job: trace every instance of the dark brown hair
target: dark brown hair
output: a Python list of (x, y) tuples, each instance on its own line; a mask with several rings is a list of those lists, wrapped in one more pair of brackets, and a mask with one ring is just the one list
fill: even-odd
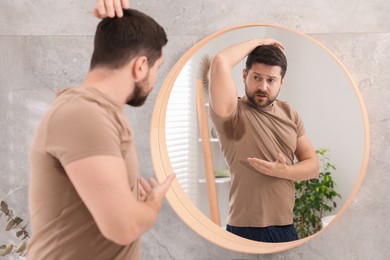
[(257, 47), (248, 55), (246, 62), (246, 70), (249, 71), (254, 63), (261, 63), (267, 65), (276, 66), (280, 66), (281, 68), (281, 77), (283, 78), (285, 75), (287, 68), (287, 61), (286, 57), (283, 52), (277, 46), (271, 45), (261, 45)]
[(153, 19), (147, 15), (139, 11), (132, 9), (123, 9), (124, 17), (105, 18), (98, 24), (94, 40), (94, 49), (91, 60), (90, 68), (91, 70), (97, 67), (103, 67), (111, 69), (117, 69), (121, 68), (125, 65), (133, 58), (137, 56), (143, 55), (147, 57), (149, 66), (152, 66), (162, 53), (162, 48), (167, 42), (167, 37), (163, 28)]

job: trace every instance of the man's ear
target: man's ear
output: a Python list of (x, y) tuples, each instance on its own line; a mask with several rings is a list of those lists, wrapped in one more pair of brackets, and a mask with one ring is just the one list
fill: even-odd
[(243, 82), (245, 82), (248, 74), (247, 70), (244, 68), (242, 72), (243, 76)]
[(131, 69), (132, 71), (132, 75), (135, 82), (138, 82), (143, 80), (147, 75), (149, 68), (148, 64), (148, 60), (146, 56), (137, 56), (134, 60), (133, 65)]

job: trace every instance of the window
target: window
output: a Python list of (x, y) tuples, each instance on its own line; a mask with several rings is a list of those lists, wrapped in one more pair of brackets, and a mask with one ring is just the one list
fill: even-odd
[(197, 174), (198, 170), (197, 163), (197, 149), (198, 145), (197, 140), (197, 122), (196, 99), (196, 91), (195, 82), (191, 74), (191, 60), (184, 67), (177, 78), (171, 92), (167, 108), (165, 127), (166, 131), (166, 138), (168, 154), (177, 179), (181, 185), (183, 189), (193, 201), (196, 201), (197, 181)]

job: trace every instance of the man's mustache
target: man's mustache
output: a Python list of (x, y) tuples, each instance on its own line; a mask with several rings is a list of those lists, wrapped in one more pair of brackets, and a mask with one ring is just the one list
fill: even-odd
[(257, 90), (257, 92), (256, 90), (254, 94), (257, 95), (262, 95), (268, 97), (268, 94), (265, 92), (261, 90)]

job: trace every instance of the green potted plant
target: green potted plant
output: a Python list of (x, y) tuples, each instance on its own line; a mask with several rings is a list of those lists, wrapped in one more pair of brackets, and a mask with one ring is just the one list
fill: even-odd
[(0, 243), (0, 256), (5, 256), (11, 254), (16, 254), (21, 256), (25, 256), (27, 251), (27, 247), (28, 239), (30, 238), (30, 234), (27, 230), (28, 224), (21, 224), (24, 220), (20, 217), (16, 216), (13, 211), (4, 200), (1, 200), (0, 205), (0, 220), (5, 221), (5, 231), (15, 232), (16, 237), (20, 240), (17, 246), (12, 243), (5, 243), (7, 244)]
[(341, 195), (336, 191), (335, 187), (336, 185), (332, 177), (332, 172), (336, 170), (336, 168), (330, 161), (329, 154), (329, 150), (324, 149), (315, 150), (320, 162), (320, 171), (319, 178), (305, 181), (301, 181), (295, 182), (296, 195), (295, 196), (294, 219), (294, 225), (300, 239), (314, 234), (322, 228), (321, 220), (326, 212), (332, 212), (337, 207), (336, 198), (341, 198)]

